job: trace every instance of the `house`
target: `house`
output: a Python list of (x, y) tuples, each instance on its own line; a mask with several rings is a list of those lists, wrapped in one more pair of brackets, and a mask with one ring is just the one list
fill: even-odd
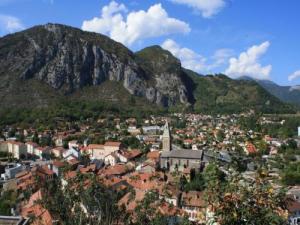
[(109, 165), (114, 166), (118, 163), (119, 159), (118, 155), (114, 153), (112, 153), (104, 157), (104, 161), (106, 165)]
[(64, 152), (67, 150), (62, 147), (55, 147), (57, 148), (53, 148), (51, 151), (52, 154), (57, 158), (62, 158), (64, 153)]
[(25, 144), (20, 142), (14, 141), (8, 141), (7, 144), (8, 148), (8, 152), (12, 154), (14, 158), (19, 159), (22, 157), (27, 157), (27, 149)]
[(197, 145), (195, 144), (192, 145), (192, 150), (199, 150)]
[(65, 173), (61, 179), (62, 189), (64, 189), (68, 184), (70, 180), (74, 179), (77, 175), (77, 171), (69, 171)]
[(32, 170), (30, 171), (23, 171), (17, 174), (16, 175), (17, 185), (17, 189), (23, 191), (33, 189), (35, 186), (36, 181), (35, 180), (35, 176)]
[(134, 188), (137, 189), (145, 191), (149, 191), (157, 188), (162, 185), (161, 184), (155, 177), (156, 174), (154, 173), (144, 173), (136, 172), (128, 175), (126, 179), (127, 183)]
[(10, 163), (12, 164), (8, 164), (5, 168), (5, 173), (0, 175), (2, 176), (1, 177), (5, 179), (3, 180), (11, 179), (15, 178), (16, 174), (17, 174), (23, 170), (24, 170), (24, 167), (20, 164)]
[(58, 177), (61, 176), (63, 168), (65, 167), (65, 163), (60, 161), (53, 161), (52, 163), (48, 165), (48, 168), (54, 172)]
[(40, 179), (40, 180), (44, 181), (48, 181), (53, 180), (54, 176), (54, 172), (51, 170), (46, 166), (38, 166), (36, 170), (36, 174)]
[(63, 152), (63, 157), (65, 160), (78, 159), (76, 160), (80, 159), (81, 155), (81, 153), (79, 149), (77, 148), (72, 148), (74, 147), (70, 148), (67, 150)]
[(120, 150), (122, 146), (121, 142), (117, 142), (107, 141), (109, 142), (105, 142), (104, 147), (105, 150), (108, 151), (115, 151), (113, 152), (118, 151)]
[(188, 192), (183, 192), (181, 196), (181, 203), (182, 209), (186, 212), (188, 216), (190, 221), (201, 223), (204, 223), (205, 221), (205, 209), (206, 211), (205, 203), (204, 199), (203, 192), (195, 191), (190, 191)]
[(80, 173), (85, 174), (91, 173), (95, 173), (97, 171), (97, 167), (96, 164), (91, 164), (85, 167), (82, 167), (79, 169)]
[(162, 187), (163, 188), (159, 188), (159, 198), (162, 199), (170, 204), (174, 206), (179, 206), (179, 203), (180, 191), (177, 187), (172, 185), (168, 184), (160, 187)]
[(299, 202), (300, 202), (300, 186), (293, 186), (287, 191), (287, 195), (290, 196), (295, 200)]
[[(104, 149), (104, 145), (96, 144), (90, 144), (84, 149), (87, 154), (89, 154), (92, 159), (97, 159), (104, 160), (104, 158), (106, 155)], [(108, 155), (111, 153), (107, 154)]]
[(270, 150), (269, 155), (277, 155), (278, 153), (278, 148), (273, 146), (272, 146)]
[(102, 176), (110, 177), (115, 176), (120, 176), (124, 175), (129, 172), (132, 171), (133, 167), (132, 169), (129, 165), (119, 164), (115, 164), (117, 165), (106, 167), (108, 168), (104, 168), (98, 171), (97, 175)]
[(91, 144), (87, 146), (86, 150), (92, 159), (95, 159), (104, 160), (105, 157), (120, 150), (121, 150), (122, 146), (120, 142), (107, 142), (103, 145), (95, 144)]
[(257, 153), (257, 149), (256, 148), (252, 143), (248, 142), (247, 142), (244, 148), (245, 153), (248, 155), (252, 154), (256, 154)]
[(289, 214), (289, 219), (288, 217), (289, 225), (299, 225), (300, 223), (300, 204), (299, 202), (295, 200), (290, 200), (287, 206), (287, 207)]
[(25, 225), (29, 223), (29, 219), (25, 219), (21, 216), (0, 216), (0, 224), (7, 225)]
[(31, 224), (36, 225), (52, 225), (53, 223), (53, 219), (49, 211), (46, 209), (39, 203), (42, 199), (42, 196), (41, 189), (33, 194), (32, 195), (29, 200), (28, 203), (21, 208), (21, 215), (26, 218), (33, 218), (33, 220)]
[(69, 149), (73, 148), (77, 149), (75, 148), (79, 148), (79, 144), (77, 140), (72, 140), (68, 142), (68, 145)]
[(187, 147), (191, 147), (193, 143), (193, 140), (191, 139), (185, 139), (183, 142), (184, 146)]
[(150, 135), (148, 134), (156, 135), (154, 134), (159, 134), (160, 130), (161, 132), (161, 127), (156, 125), (157, 126), (143, 126), (142, 128), (143, 134), (147, 134)]
[(34, 149), (34, 155), (40, 158), (41, 160), (44, 156), (45, 157), (46, 154), (50, 154), (51, 147), (38, 147)]
[(40, 146), (36, 143), (34, 142), (26, 142), (25, 144), (27, 149), (27, 153), (33, 155), (35, 151), (35, 147), (36, 148)]
[(121, 150), (117, 152), (117, 156), (118, 156), (121, 162), (126, 163), (130, 161), (131, 160), (133, 160), (138, 157), (142, 155), (142, 152), (139, 150), (135, 149), (133, 150), (127, 151)]
[(155, 164), (151, 163), (146, 163), (148, 162), (144, 163), (136, 167), (136, 171), (140, 172), (141, 173), (154, 173), (156, 171), (156, 167)]
[(134, 136), (136, 136), (140, 134), (141, 134), (141, 130), (135, 126), (129, 126), (127, 130), (128, 132), (129, 133)]
[(168, 218), (167, 224), (170, 225), (175, 225), (179, 223), (181, 219), (184, 215), (184, 212), (179, 208), (173, 205), (166, 202), (162, 202), (157, 208), (159, 213), (163, 215), (163, 216), (167, 216)]
[(55, 146), (62, 147), (64, 144), (64, 140), (63, 136), (60, 135), (54, 138)]
[(159, 162), (160, 155), (160, 151), (152, 151), (146, 154), (148, 155), (146, 156), (147, 158), (148, 159), (154, 162)]
[(0, 141), (0, 152), (8, 152), (8, 143), (5, 141)]

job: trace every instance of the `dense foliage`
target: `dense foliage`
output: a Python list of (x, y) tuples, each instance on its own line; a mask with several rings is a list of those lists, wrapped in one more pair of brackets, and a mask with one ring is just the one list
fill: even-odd
[(209, 113), (219, 113), (224, 114), (244, 112), (250, 109), (254, 109), (258, 112), (269, 113), (290, 113), (295, 111), (293, 106), (283, 103), (275, 97), (270, 94), (255, 82), (251, 81), (235, 80), (221, 74), (217, 75), (201, 76), (194, 72), (189, 70), (185, 70), (185, 73), (192, 78), (194, 85), (192, 86), (195, 100), (194, 109), (196, 112)]
[(219, 179), (215, 179), (215, 175), (211, 177), (206, 190), (206, 196), (209, 208), (211, 212), (208, 224), (213, 224), (217, 222), (221, 225), (280, 225), (285, 223), (287, 217), (285, 193), (281, 190), (274, 190), (263, 174), (258, 174), (255, 180), (251, 182), (238, 174), (233, 173), (227, 177), (226, 181), (221, 183)]

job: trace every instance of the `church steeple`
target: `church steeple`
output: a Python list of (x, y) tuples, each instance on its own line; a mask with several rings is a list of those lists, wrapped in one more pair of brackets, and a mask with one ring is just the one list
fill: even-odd
[(163, 151), (171, 151), (171, 136), (169, 126), (167, 120), (166, 123), (164, 127), (162, 138), (162, 147)]

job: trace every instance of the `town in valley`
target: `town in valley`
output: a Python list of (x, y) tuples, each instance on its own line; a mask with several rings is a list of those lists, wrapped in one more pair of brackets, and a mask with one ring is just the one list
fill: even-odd
[[(1, 211), (11, 215), (10, 220), (15, 220), (22, 224), (30, 221), (36, 224), (58, 224), (67, 219), (74, 224), (79, 221), (86, 221), (86, 224), (102, 224), (97, 222), (102, 213), (107, 213), (108, 224), (132, 224), (154, 220), (163, 221), (168, 224), (218, 224), (216, 216), (227, 217), (217, 209), (222, 206), (222, 210), (240, 210), (232, 208), (250, 194), (257, 195), (245, 206), (250, 208), (255, 204), (262, 204), (262, 207), (275, 207), (273, 213), (288, 224), (295, 225), (300, 218), (300, 178), (299, 174), (300, 162), (300, 129), (294, 124), (295, 118), (267, 115), (257, 115), (251, 111), (246, 113), (227, 115), (212, 115), (184, 113), (174, 113), (166, 115), (150, 115), (146, 118), (109, 116), (81, 121), (65, 121), (58, 119), (54, 128), (11, 126), (2, 126), (0, 143), (1, 165)], [(281, 199), (286, 204), (267, 205), (271, 198), (279, 198), (283, 191), (284, 195)], [(226, 199), (231, 205), (222, 205)], [(292, 126), (296, 129), (287, 132)], [(0, 221), (7, 218), (1, 215)], [(245, 196), (234, 196), (238, 193)]]

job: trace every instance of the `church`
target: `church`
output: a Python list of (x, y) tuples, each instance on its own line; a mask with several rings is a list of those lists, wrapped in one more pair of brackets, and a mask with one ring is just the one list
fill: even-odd
[(160, 167), (172, 171), (179, 170), (177, 171), (182, 171), (186, 168), (195, 169), (200, 169), (202, 160), (203, 160), (203, 151), (199, 150), (176, 149), (172, 149), (172, 139), (170, 130), (168, 122), (167, 121), (164, 127), (162, 138), (162, 151), (160, 157)]

